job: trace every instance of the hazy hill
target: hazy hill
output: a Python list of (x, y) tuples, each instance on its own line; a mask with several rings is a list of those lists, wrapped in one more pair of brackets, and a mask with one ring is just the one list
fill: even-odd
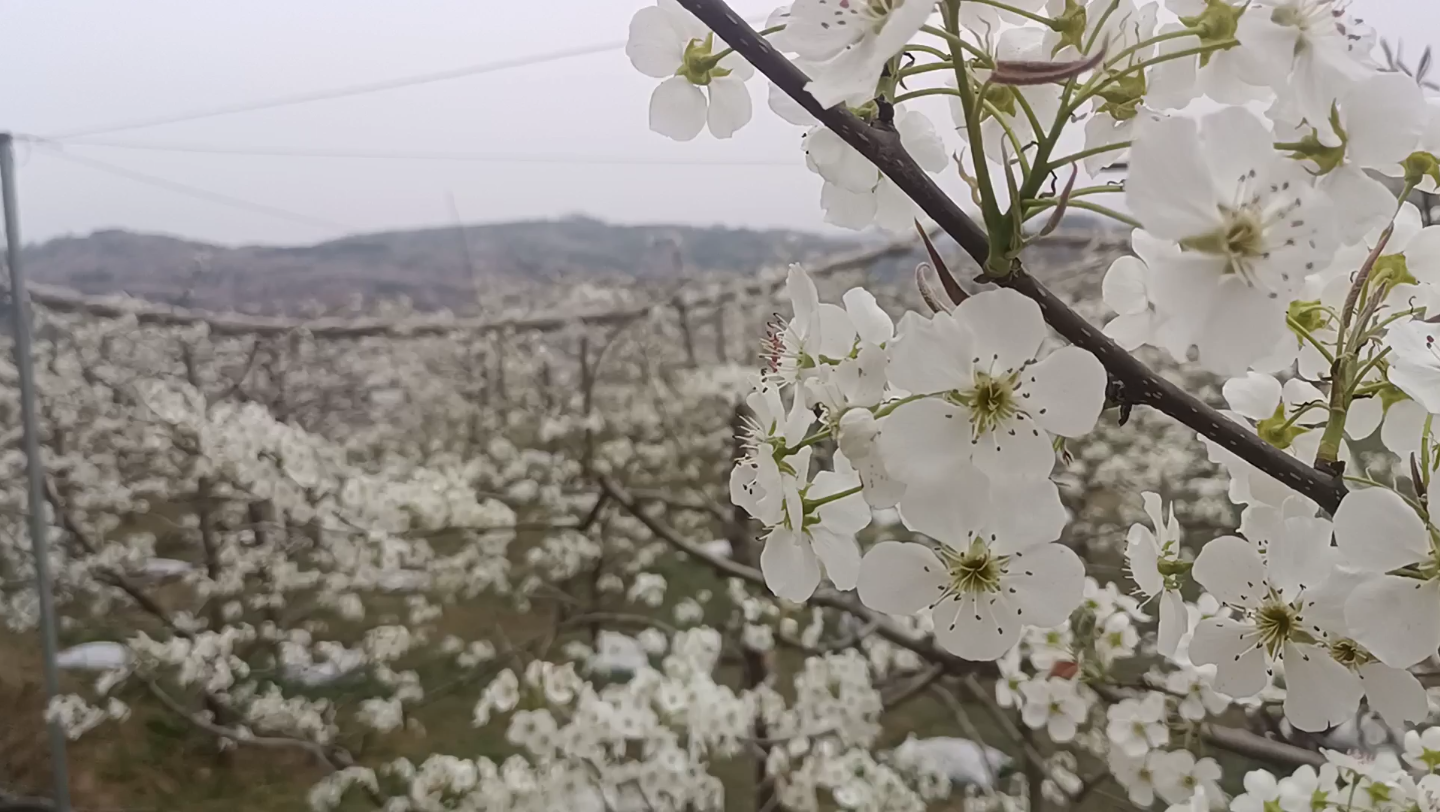
[(25, 249), (32, 279), (92, 294), (124, 292), (151, 300), (204, 307), (258, 311), (288, 310), (309, 299), (336, 306), (358, 294), (369, 298), (407, 295), (421, 308), (462, 307), (474, 299), (473, 275), (489, 281), (547, 280), (579, 274), (600, 278), (671, 277), (685, 270), (750, 272), (760, 266), (812, 258), (854, 247), (854, 241), (800, 232), (669, 226), (616, 226), (585, 217), (465, 227), (455, 227), (367, 234), (301, 247), (227, 247), (165, 236), (106, 230), (83, 237), (60, 238)]

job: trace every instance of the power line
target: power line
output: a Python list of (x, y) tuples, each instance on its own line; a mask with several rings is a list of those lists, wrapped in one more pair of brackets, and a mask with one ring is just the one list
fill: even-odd
[(459, 152), (421, 152), (322, 148), (300, 148), (238, 147), (176, 143), (88, 141), (66, 141), (19, 135), (16, 140), (63, 145), (66, 149), (81, 147), (248, 157), (308, 158), (459, 162), (563, 164), (578, 165), (654, 166), (791, 167), (802, 166), (797, 159), (768, 158), (711, 160), (636, 156), (598, 156), (590, 155)]
[(345, 231), (355, 231), (352, 227), (343, 224), (232, 196), (199, 188), (164, 178), (132, 170), (102, 161), (69, 154), (44, 141), (36, 140), (37, 145), (47, 148), (44, 153), (99, 171), (126, 178), (132, 181), (218, 204), (314, 226)]
[(559, 50), (541, 54), (482, 63), (441, 71), (337, 88), (274, 97), (267, 99), (208, 108), (184, 113), (137, 119), (78, 129), (46, 136), (53, 140), (62, 140), (197, 120), (380, 92), (541, 64), (623, 48), (626, 42), (618, 41)]

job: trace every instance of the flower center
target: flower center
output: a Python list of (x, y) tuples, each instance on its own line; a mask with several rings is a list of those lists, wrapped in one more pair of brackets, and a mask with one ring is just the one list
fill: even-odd
[(1003, 376), (993, 376), (987, 373), (977, 371), (974, 375), (974, 387), (968, 391), (955, 393), (952, 398), (969, 409), (975, 438), (999, 428), (1017, 414), (1019, 410), (1016, 388), (1019, 379), (1018, 372)]
[(940, 556), (947, 569), (950, 582), (948, 594), (982, 594), (1000, 591), (1000, 578), (1005, 572), (1006, 558), (994, 555), (985, 543), (976, 536), (966, 550), (960, 551), (944, 546), (940, 551)]
[(1333, 642), (1329, 647), (1329, 655), (1339, 663), (1348, 667), (1359, 667), (1375, 660), (1366, 650), (1353, 640), (1349, 639), (1340, 639)]
[(1261, 644), (1272, 658), (1276, 657), (1285, 643), (1295, 634), (1299, 627), (1299, 614), (1292, 606), (1272, 598), (1264, 603), (1256, 613), (1256, 625)]

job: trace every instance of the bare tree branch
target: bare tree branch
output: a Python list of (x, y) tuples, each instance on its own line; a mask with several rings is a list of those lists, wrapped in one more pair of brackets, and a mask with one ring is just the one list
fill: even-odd
[[(1038, 303), (1048, 324), (1071, 343), (1094, 354), (1123, 393), (1124, 402), (1151, 406), (1181, 422), (1333, 513), (1346, 492), (1342, 481), (1270, 446), (1254, 434), (1154, 372), (1116, 344), (1025, 271), (1017, 259), (1008, 275), (991, 277), (990, 281), (1017, 291)], [(908, 155), (893, 127), (872, 126), (840, 106), (826, 110), (804, 89), (810, 79), (772, 46), (722, 0), (679, 0), (680, 4), (696, 16), (784, 92), (873, 163), (984, 268), (991, 252), (987, 233), (969, 218)]]

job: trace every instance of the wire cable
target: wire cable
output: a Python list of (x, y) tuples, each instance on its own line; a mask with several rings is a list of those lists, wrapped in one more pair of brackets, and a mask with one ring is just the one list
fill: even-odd
[(640, 166), (798, 167), (804, 165), (796, 158), (718, 159), (714, 160), (634, 156), (589, 156), (583, 155), (463, 152), (416, 152), (360, 149), (237, 147), (175, 143), (91, 141), (85, 140), (62, 142), (30, 135), (16, 135), (16, 140), (63, 145), (66, 149), (79, 147), (249, 157), (361, 159), (415, 161)]
[(354, 228), (344, 224), (204, 189), (97, 160), (73, 155), (41, 140), (36, 140), (37, 144), (45, 148), (43, 153), (99, 171), (115, 175), (143, 184), (214, 203), (316, 227), (354, 233)]
[(248, 112), (271, 109), (387, 91), (536, 65), (624, 48), (625, 41), (612, 41), (522, 57), (486, 62), (452, 69), (330, 89), (293, 94), (266, 99), (220, 106), (177, 114), (134, 119), (47, 135), (50, 140), (63, 140), (205, 119)]
[[(275, 97), (268, 99), (226, 105), (184, 113), (144, 118), (76, 129), (47, 135), (50, 140), (64, 140), (205, 119), (241, 113), (271, 109), (387, 91), (532, 66), (583, 56), (623, 49), (627, 41), (619, 40), (576, 47), (527, 56), (510, 58), (387, 80)], [(752, 24), (766, 21), (768, 14), (747, 19)]]

